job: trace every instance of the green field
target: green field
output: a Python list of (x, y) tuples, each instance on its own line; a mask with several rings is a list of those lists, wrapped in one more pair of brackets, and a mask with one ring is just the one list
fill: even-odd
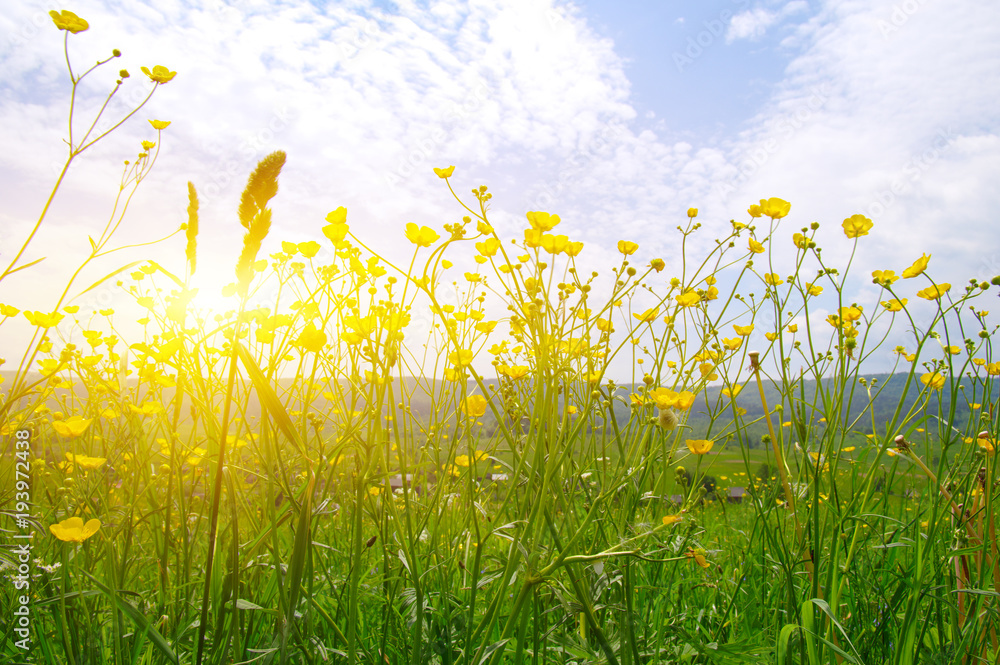
[[(454, 167), (434, 169), (456, 201), (455, 218), (439, 228), (399, 225), (412, 254), (407, 265), (392, 263), (337, 206), (315, 239), (297, 244), (268, 236), (285, 154), (275, 151), (252, 171), (232, 225), (245, 234), (226, 313), (202, 310), (190, 287), (198, 256), (199, 198), (193, 183), (176, 262), (110, 266), (96, 285), (76, 284), (77, 271), (54, 307), (43, 312), (24, 295), (5, 289), (0, 326), (29, 326), (30, 340), (0, 383), (0, 503), (4, 533), (0, 660), (54, 665), (252, 663), (488, 664), (819, 663), (1000, 663), (1000, 558), (997, 535), (1000, 366), (984, 301), (1000, 277), (973, 280), (963, 288), (934, 282), (926, 254), (909, 266), (826, 266), (814, 240), (818, 222), (793, 233), (781, 226), (792, 205), (775, 197), (750, 206), (704, 257), (683, 252), (687, 239), (703, 231), (693, 208), (678, 229), (681, 258), (672, 266), (622, 239), (613, 265), (577, 269), (582, 244), (558, 233), (558, 215), (528, 210), (522, 232), (503, 238), (491, 224), (487, 186), (458, 197)], [(123, 339), (125, 313), (80, 311), (69, 294), (115, 283), (142, 311), (141, 334)], [(891, 374), (870, 375), (861, 369), (892, 329), (913, 334)], [(844, 300), (850, 270), (872, 276), (886, 301), (867, 310)], [(112, 218), (80, 268), (102, 265), (116, 246), (119, 218)], [(120, 196), (134, 194), (156, 159), (147, 151), (127, 166)], [(809, 316), (823, 292), (836, 312), (810, 329), (765, 323)], [(864, 242), (873, 221), (857, 214), (840, 222), (848, 248)], [(771, 273), (772, 251), (796, 255), (794, 275)], [(38, 268), (23, 257), (30, 235), (0, 277)], [(633, 374), (616, 384), (609, 368), (627, 358)], [(254, 299), (264, 285), (277, 286), (280, 298), (265, 305)], [(78, 18), (53, 12), (59, 29), (78, 31)], [(159, 66), (146, 74), (155, 89), (173, 77)], [(432, 321), (425, 336), (410, 321), (428, 311)], [(904, 302), (931, 302), (926, 317)], [(724, 500), (737, 487), (746, 489), (740, 503)], [(69, 167), (83, 149), (70, 141)], [(167, 126), (153, 122), (158, 145)]]

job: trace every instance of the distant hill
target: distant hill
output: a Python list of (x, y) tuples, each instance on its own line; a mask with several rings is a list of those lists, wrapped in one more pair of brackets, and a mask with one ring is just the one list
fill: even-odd
[[(849, 423), (870, 409), (874, 409), (874, 421), (879, 428), (889, 420), (902, 397), (905, 413), (914, 405), (923, 387), (917, 378), (912, 381), (904, 397), (903, 393), (907, 375), (901, 372), (895, 375), (879, 374), (867, 376), (874, 400), (869, 400), (867, 388), (859, 384), (850, 386), (841, 411)], [(689, 411), (686, 424), (691, 427), (691, 438), (702, 438), (722, 432), (731, 421), (728, 398), (719, 399), (722, 386), (711, 386), (699, 394), (694, 405)], [(434, 405), (429, 393), (439, 389), (436, 380), (410, 377), (393, 380), (395, 403), (405, 392), (411, 410), (418, 418), (427, 419)], [(811, 403), (822, 405), (820, 394), (831, 396), (835, 387), (831, 379), (820, 381), (808, 380), (796, 385), (793, 407), (799, 414), (799, 419), (819, 420), (820, 414), (811, 413)], [(744, 421), (751, 421), (764, 415), (756, 383), (747, 381), (736, 400), (737, 405), (746, 410)], [(624, 385), (616, 393), (614, 412), (619, 425), (624, 426), (631, 416), (628, 395), (639, 390), (639, 385)], [(956, 422), (964, 424), (970, 415), (969, 402), (974, 396), (974, 384), (967, 378), (962, 381), (956, 411)], [(777, 387), (771, 382), (764, 380), (765, 397), (771, 410), (782, 401)], [(282, 379), (276, 383), (276, 392), (283, 399), (294, 390), (296, 380)], [(751, 441), (758, 441), (767, 431), (766, 425), (761, 421), (747, 428)], [(312, 410), (328, 412), (336, 407), (318, 394), (311, 406)], [(254, 421), (260, 417), (259, 401), (255, 397), (250, 400), (245, 417)], [(853, 430), (862, 433), (871, 433), (872, 417), (867, 415), (854, 426)], [(482, 420), (487, 434), (496, 427), (491, 414), (488, 410)], [(10, 390), (13, 372), (0, 372), (4, 379), (0, 389)], [(929, 413), (937, 415), (938, 394), (934, 393), (930, 402)], [(786, 410), (780, 419), (773, 418), (774, 427), (780, 427), (782, 420), (790, 420), (790, 413)], [(940, 395), (945, 415), (949, 407), (947, 391), (943, 391)], [(286, 405), (289, 411), (302, 410), (302, 404), (294, 402)], [(164, 404), (172, 401), (173, 389), (165, 389)], [(126, 389), (134, 391), (137, 384), (135, 378), (129, 378)], [(60, 408), (55, 398), (50, 398), (48, 406), (55, 411)], [(352, 408), (364, 410), (364, 400), (360, 399)], [(936, 429), (936, 422), (927, 424), (928, 433)], [(714, 410), (717, 416), (713, 425), (708, 414)], [(184, 408), (185, 416), (191, 405), (186, 398)], [(476, 383), (470, 381), (469, 391), (477, 390)], [(497, 385), (496, 379), (487, 379), (487, 385)], [(85, 398), (78, 385), (76, 390), (79, 397)], [(131, 397), (142, 401), (143, 395)], [(30, 380), (41, 378), (36, 375)]]

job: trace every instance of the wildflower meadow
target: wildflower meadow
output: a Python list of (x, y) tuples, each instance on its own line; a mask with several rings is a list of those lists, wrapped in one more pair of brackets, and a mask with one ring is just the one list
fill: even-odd
[[(12, 663), (91, 664), (356, 663), (421, 665), (723, 663), (1000, 663), (1000, 557), (997, 538), (1000, 363), (987, 310), (1000, 278), (981, 274), (960, 285), (935, 281), (932, 254), (914, 256), (911, 265), (854, 265), (853, 252), (877, 222), (862, 216), (802, 224), (789, 201), (769, 197), (740, 210), (703, 256), (688, 249), (703, 230), (697, 208), (669, 223), (679, 251), (669, 258), (647, 256), (637, 243), (621, 239), (613, 265), (594, 265), (557, 211), (524, 211), (522, 233), (504, 238), (491, 224), (489, 187), (464, 181), (460, 167), (434, 168), (441, 189), (426, 195), (454, 198), (454, 217), (437, 227), (399, 223), (411, 254), (406, 262), (392, 261), (334, 199), (309, 242), (283, 242), (272, 208), (287, 155), (275, 151), (256, 164), (229, 223), (244, 237), (222, 312), (199, 309), (190, 280), (198, 269), (199, 183), (188, 184), (187, 221), (150, 242), (177, 248), (175, 262), (114, 263), (133, 197), (170, 143), (170, 121), (155, 118), (154, 95), (177, 74), (160, 65), (120, 73), (109, 100), (125, 85), (148, 85), (150, 93), (120, 119), (87, 118), (70, 102), (67, 158), (30, 235), (2, 253), (0, 326), (31, 324), (31, 341), (0, 368), (2, 561), (0, 660)], [(40, 269), (29, 250), (67, 171), (86, 158), (87, 149), (127, 124), (149, 134), (109, 191), (115, 210), (57, 300), (42, 307), (31, 294), (2, 288), (13, 274)], [(141, 336), (122, 338), (121, 314), (109, 308), (84, 317), (73, 300), (97, 287), (115, 286), (141, 309)], [(51, 12), (55, 29), (64, 31), (72, 91), (95, 69), (114, 67), (117, 51), (84, 72), (73, 65), (71, 42), (89, 23), (69, 11)], [(899, 330), (907, 336), (890, 374), (866, 374), (865, 362)], [(845, 298), (847, 276), (861, 274), (881, 291), (879, 308), (864, 308)], [(815, 238), (820, 225), (836, 224), (848, 261), (830, 266)], [(810, 317), (820, 296), (837, 305), (827, 320)], [(795, 256), (794, 272), (776, 273), (776, 256)], [(79, 276), (96, 265), (106, 277), (82, 284)], [(266, 287), (279, 295), (265, 306), (254, 298)]]

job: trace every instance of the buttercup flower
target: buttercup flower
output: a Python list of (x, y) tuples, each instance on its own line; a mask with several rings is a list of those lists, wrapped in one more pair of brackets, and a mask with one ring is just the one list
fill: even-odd
[(651, 323), (655, 321), (658, 316), (659, 310), (655, 307), (646, 310), (641, 314), (637, 314), (633, 313), (633, 317), (637, 319), (641, 323)]
[(941, 298), (951, 287), (950, 283), (940, 283), (942, 284), (937, 284), (918, 291), (916, 295), (927, 300), (936, 300)]
[(68, 452), (65, 455), (68, 461), (84, 469), (91, 470), (98, 469), (106, 463), (106, 458), (98, 458), (81, 455), (74, 455)]
[(56, 420), (51, 423), (53, 428), (61, 437), (73, 439), (80, 436), (87, 428), (93, 419), (85, 419), (78, 415), (75, 415), (65, 420)]
[(714, 444), (714, 440), (699, 440), (687, 439), (685, 443), (690, 452), (696, 455), (703, 455), (708, 453), (712, 448)]
[(698, 209), (696, 208), (689, 208), (687, 212), (687, 217), (692, 218), (696, 217), (698, 213)]
[(154, 129), (158, 130), (162, 130), (167, 128), (171, 123), (171, 121), (164, 121), (160, 120), (150, 119), (148, 121)]
[(702, 300), (697, 291), (691, 290), (675, 297), (675, 299), (680, 306), (685, 307), (692, 307), (698, 304)]
[(56, 27), (60, 30), (65, 30), (75, 34), (86, 30), (90, 27), (87, 21), (79, 17), (73, 12), (66, 10), (59, 12), (53, 10), (49, 12)]
[(773, 197), (766, 200), (761, 199), (760, 206), (760, 212), (764, 215), (771, 217), (773, 219), (779, 219), (785, 217), (790, 211), (791, 204), (783, 199)]
[(844, 220), (842, 224), (845, 234), (849, 238), (856, 238), (867, 235), (873, 224), (872, 220), (860, 214), (856, 214)]
[(934, 372), (932, 373), (926, 373), (921, 376), (921, 382), (927, 386), (934, 390), (941, 390), (944, 386), (946, 381), (944, 376), (938, 372)]
[(902, 276), (905, 279), (913, 278), (923, 273), (927, 266), (931, 255), (924, 254), (921, 258), (917, 259), (911, 266), (903, 271)]
[(407, 239), (418, 246), (425, 247), (429, 247), (441, 237), (432, 229), (426, 226), (419, 227), (415, 224), (411, 222), (406, 225), (405, 234)]
[(630, 255), (637, 251), (638, 247), (636, 243), (630, 241), (620, 240), (617, 245), (618, 250), (624, 255)]
[(873, 283), (886, 287), (890, 286), (900, 278), (891, 270), (877, 270), (872, 272)]
[(753, 253), (762, 253), (765, 251), (763, 245), (759, 242), (750, 237), (749, 242), (749, 250)]
[(687, 556), (695, 561), (696, 564), (703, 568), (708, 568), (710, 565), (705, 557), (705, 550), (698, 548), (688, 550)]
[(743, 337), (748, 336), (753, 332), (754, 328), (754, 324), (750, 324), (745, 326), (734, 325), (733, 327), (737, 335), (739, 335)]
[(525, 214), (532, 228), (543, 233), (549, 231), (561, 222), (559, 215), (552, 215), (546, 212), (536, 211), (530, 211)]
[(160, 84), (164, 84), (170, 81), (176, 76), (176, 72), (172, 72), (167, 68), (160, 65), (155, 65), (151, 71), (145, 66), (141, 67), (141, 71), (154, 82)]
[(435, 174), (441, 179), (445, 179), (451, 176), (456, 166), (452, 165), (446, 168), (438, 168), (436, 167), (433, 169)]
[(60, 540), (67, 542), (72, 542), (81, 543), (88, 538), (95, 534), (101, 528), (101, 522), (97, 519), (91, 519), (85, 525), (82, 518), (74, 516), (60, 522), (49, 527), (52, 534)]
[(463, 409), (470, 418), (477, 418), (483, 416), (485, 413), (488, 402), (486, 398), (482, 395), (469, 395), (463, 402)]
[(885, 309), (891, 312), (896, 312), (901, 311), (903, 307), (907, 304), (908, 300), (904, 298), (905, 299), (900, 300), (896, 299), (892, 299), (887, 301), (882, 301), (881, 304)]

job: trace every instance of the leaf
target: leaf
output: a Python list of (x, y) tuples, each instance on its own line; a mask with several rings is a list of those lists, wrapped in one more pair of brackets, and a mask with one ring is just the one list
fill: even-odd
[(236, 604), (237, 609), (242, 610), (257, 610), (272, 611), (264, 608), (249, 601), (244, 599), (237, 599)]
[(168, 660), (178, 665), (181, 661), (164, 637), (146, 617), (133, 605), (120, 596), (112, 592), (113, 591), (85, 570), (81, 569), (81, 572), (91, 579), (98, 588), (109, 597), (115, 600), (119, 609), (135, 623), (138, 629), (149, 637), (153, 643)]
[(10, 275), (35, 265), (46, 259), (46, 257), (42, 257), (29, 263), (9, 271), (6, 275)]
[(281, 403), (268, 380), (260, 369), (255, 360), (241, 344), (234, 342), (237, 351), (257, 392), (261, 404), (271, 417), (282, 432), (304, 457), (305, 455), (304, 449), (289, 415)]
[(70, 300), (71, 302), (99, 286), (108, 280), (134, 267), (147, 262), (144, 260), (138, 260), (130, 263), (105, 275), (75, 296)]
[(483, 655), (479, 660), (479, 664), (482, 665), (487, 662), (492, 654), (499, 649), (504, 647), (509, 642), (511, 638), (505, 638), (490, 645), (484, 650)]

